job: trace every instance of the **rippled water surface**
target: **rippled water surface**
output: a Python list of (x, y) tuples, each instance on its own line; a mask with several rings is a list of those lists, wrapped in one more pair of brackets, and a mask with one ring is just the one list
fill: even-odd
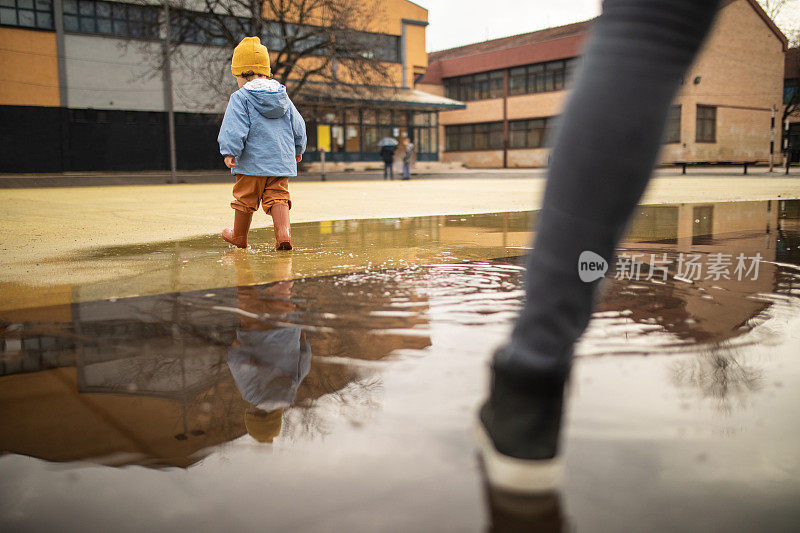
[[(263, 529), (268, 531), (557, 529), (600, 530), (789, 530), (800, 520), (800, 417), (800, 201), (642, 206), (618, 255), (631, 261), (610, 265), (597, 311), (578, 347), (565, 432), (566, 482), (560, 494), (536, 501), (508, 502), (486, 492), (469, 435), (474, 409), (485, 392), (487, 356), (504, 338), (522, 302), (523, 261), (535, 212), (304, 224), (293, 228), (298, 250), (279, 254), (256, 242), (247, 252), (222, 247), (216, 237), (115, 249), (53, 261), (53, 283), (40, 287), (20, 282), (2, 284), (0, 384), (0, 525), (3, 530), (175, 530)], [(690, 255), (704, 268), (697, 278), (684, 268)], [(750, 271), (735, 271), (740, 253)], [(730, 255), (727, 276), (712, 273), (720, 268)]]

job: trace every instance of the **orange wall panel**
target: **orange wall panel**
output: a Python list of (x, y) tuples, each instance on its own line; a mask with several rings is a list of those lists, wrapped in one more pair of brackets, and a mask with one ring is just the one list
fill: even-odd
[(55, 33), (3, 27), (0, 31), (0, 72), (2, 76), (0, 83), (0, 105), (41, 106), (60, 106), (60, 101)]

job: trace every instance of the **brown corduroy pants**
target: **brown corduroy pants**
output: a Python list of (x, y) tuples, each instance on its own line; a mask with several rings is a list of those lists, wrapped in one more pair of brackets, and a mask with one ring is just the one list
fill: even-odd
[(237, 210), (250, 213), (257, 211), (260, 205), (268, 215), (273, 205), (277, 203), (286, 203), (291, 210), (291, 201), (288, 189), (289, 177), (250, 176), (252, 175), (237, 174), (235, 184), (233, 188), (233, 194), (235, 201), (231, 202), (231, 207)]

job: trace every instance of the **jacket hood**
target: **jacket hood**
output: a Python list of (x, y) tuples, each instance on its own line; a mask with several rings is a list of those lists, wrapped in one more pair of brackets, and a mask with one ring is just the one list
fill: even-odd
[(240, 91), (260, 114), (266, 118), (275, 119), (283, 117), (286, 113), (290, 106), (290, 101), (285, 86), (274, 80), (259, 78), (251, 81), (245, 84)]

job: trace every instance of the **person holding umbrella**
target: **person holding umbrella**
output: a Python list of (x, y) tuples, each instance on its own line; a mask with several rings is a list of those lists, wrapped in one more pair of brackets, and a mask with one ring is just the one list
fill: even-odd
[(388, 136), (381, 139), (377, 144), (380, 148), (380, 156), (384, 163), (384, 171), (383, 176), (384, 180), (388, 179), (393, 180), (393, 169), (394, 155), (398, 145), (398, 141), (394, 138)]

